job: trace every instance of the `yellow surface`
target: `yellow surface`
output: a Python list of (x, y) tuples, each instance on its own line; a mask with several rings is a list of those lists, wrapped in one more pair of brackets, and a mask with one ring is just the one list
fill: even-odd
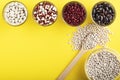
[[(62, 19), (61, 14), (62, 9), (65, 4), (71, 0), (49, 0), (54, 3), (58, 9), (59, 14), (58, 17), (57, 21), (52, 26), (46, 27), (42, 27), (37, 24), (33, 19), (32, 14), (33, 7), (41, 0), (18, 0), (25, 4), (28, 10), (28, 18), (26, 22), (22, 25), (18, 27), (13, 27), (9, 25), (5, 22), (3, 18), (2, 13), (4, 6), (11, 0), (0, 0), (0, 80), (55, 80), (58, 76), (64, 69), (74, 57), (78, 52), (79, 51), (73, 51), (72, 46), (68, 44), (71, 38), (72, 33), (76, 30), (76, 29), (77, 28), (68, 26)], [(111, 38), (111, 42), (109, 42), (108, 46), (113, 49), (119, 52), (120, 52), (120, 4), (120, 0), (107, 0), (113, 4), (116, 10), (117, 14), (116, 18), (113, 24), (109, 26), (109, 28), (113, 33), (114, 34), (110, 36)], [(87, 80), (84, 70), (84, 64), (85, 60), (89, 54), (89, 52), (83, 56), (67, 77), (66, 80)], [(76, 0), (82, 3), (86, 7), (87, 13), (87, 18), (83, 25), (82, 26), (92, 22), (90, 17), (91, 9), (94, 4), (101, 0)]]

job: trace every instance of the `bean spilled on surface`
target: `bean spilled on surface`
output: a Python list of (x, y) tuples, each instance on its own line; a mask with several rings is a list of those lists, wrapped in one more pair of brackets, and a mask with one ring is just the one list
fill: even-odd
[(100, 2), (96, 4), (93, 8), (92, 13), (92, 17), (95, 22), (99, 25), (104, 26), (106, 26), (112, 23), (115, 17), (115, 10), (111, 4), (107, 2)]
[(25, 22), (25, 21), (27, 17), (27, 10), (25, 6), (21, 3), (19, 2), (14, 1), (9, 3), (5, 6), (3, 14), (6, 22), (11, 25), (17, 26)]
[(57, 17), (57, 10), (55, 6), (51, 3), (47, 1), (43, 1), (43, 2), (38, 3), (35, 7), (33, 11), (33, 14), (34, 18), (38, 24), (42, 25), (43, 26), (48, 26), (52, 24), (56, 21)]
[(64, 6), (62, 16), (63, 14), (63, 20), (64, 18), (65, 22), (72, 26), (78, 26), (83, 23), (86, 17), (86, 11), (82, 4), (78, 3), (80, 2), (73, 1), (68, 3)]

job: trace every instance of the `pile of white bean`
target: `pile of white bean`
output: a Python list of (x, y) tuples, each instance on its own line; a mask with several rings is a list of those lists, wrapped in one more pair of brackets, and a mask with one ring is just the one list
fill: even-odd
[(109, 37), (110, 31), (106, 28), (104, 28), (96, 24), (92, 23), (93, 24), (89, 24), (83, 27), (84, 28), (80, 27), (77, 29), (77, 30), (74, 34), (73, 38), (72, 39), (72, 43), (74, 47), (75, 50), (80, 50), (82, 47), (85, 51), (86, 50), (92, 49), (98, 45), (105, 46), (105, 44), (109, 41)]
[(4, 13), (3, 14), (5, 19), (8, 24), (16, 26), (20, 25), (25, 22), (25, 21), (27, 18), (27, 10), (25, 6), (21, 3), (19, 2), (14, 1), (9, 3), (5, 6), (4, 11)]

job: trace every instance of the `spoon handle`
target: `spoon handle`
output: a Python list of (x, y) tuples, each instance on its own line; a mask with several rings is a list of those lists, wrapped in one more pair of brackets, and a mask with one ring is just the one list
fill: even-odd
[(64, 80), (65, 78), (71, 70), (79, 60), (86, 51), (86, 50), (81, 49), (81, 50), (77, 55), (72, 61), (66, 68), (60, 75), (57, 79), (58, 80)]

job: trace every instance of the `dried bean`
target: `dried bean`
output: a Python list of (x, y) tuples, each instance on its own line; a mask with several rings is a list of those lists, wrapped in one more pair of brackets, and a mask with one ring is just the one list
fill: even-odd
[(94, 22), (101, 26), (106, 26), (112, 23), (115, 17), (115, 10), (111, 4), (107, 2), (101, 2), (97, 3), (93, 8), (92, 13), (92, 17), (94, 21)]
[(4, 10), (4, 14), (3, 12), (4, 16), (4, 17), (7, 23), (9, 23), (11, 25), (17, 26), (23, 23), (24, 23), (27, 18), (27, 11), (26, 7), (20, 2), (14, 1), (9, 3), (5, 6)]
[(115, 54), (114, 56), (114, 53), (106, 49), (102, 49), (102, 50), (97, 51), (90, 55), (90, 56), (87, 61), (85, 67), (86, 65), (86, 72), (88, 76), (90, 79), (91, 80), (115, 80), (115, 79), (120, 73), (120, 62), (116, 56)]
[(83, 23), (86, 17), (86, 11), (83, 5), (78, 2), (74, 1), (68, 3), (64, 6), (62, 14), (63, 15), (63, 19), (66, 20), (64, 21), (70, 25), (74, 26), (78, 26)]
[(84, 50), (88, 50), (93, 48), (97, 46), (95, 45), (98, 45), (105, 46), (108, 41), (109, 41), (109, 37), (110, 31), (106, 28), (104, 28), (96, 24), (92, 23), (93, 24), (89, 24), (83, 27), (82, 29), (80, 26), (74, 34), (72, 39), (72, 43), (74, 47), (75, 50), (80, 50), (82, 47)]
[(57, 10), (55, 6), (51, 3), (47, 1), (43, 1), (43, 2), (38, 3), (35, 7), (33, 11), (33, 14), (34, 18), (38, 24), (42, 25), (43, 26), (48, 26), (52, 24), (56, 21), (57, 17)]

